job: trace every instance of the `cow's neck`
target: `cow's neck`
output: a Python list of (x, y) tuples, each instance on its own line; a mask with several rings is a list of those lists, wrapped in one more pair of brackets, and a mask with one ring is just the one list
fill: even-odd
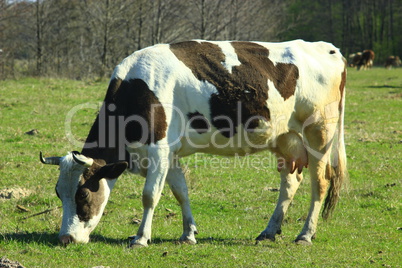
[(116, 119), (117, 111), (115, 101), (116, 94), (121, 84), (122, 79), (113, 79), (110, 83), (103, 104), (95, 121), (92, 126), (84, 145), (82, 152), (85, 156), (97, 159), (102, 159), (109, 163), (125, 160), (125, 148), (119, 148), (118, 139), (118, 130), (116, 126)]
[(105, 110), (105, 105), (103, 105), (94, 123), (91, 128), (84, 145), (81, 153), (86, 156), (96, 159), (102, 159), (107, 163), (111, 163), (119, 161), (125, 160), (125, 151), (123, 147), (122, 150), (124, 151), (119, 153), (119, 145), (117, 142), (117, 134), (114, 124), (109, 122), (111, 117)]

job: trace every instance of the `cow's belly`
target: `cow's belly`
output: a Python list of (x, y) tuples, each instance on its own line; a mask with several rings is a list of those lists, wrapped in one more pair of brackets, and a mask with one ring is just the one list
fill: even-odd
[(261, 120), (259, 126), (251, 131), (247, 131), (241, 126), (236, 127), (236, 134), (229, 138), (222, 135), (219, 130), (212, 128), (212, 130), (202, 134), (194, 133), (190, 133), (180, 139), (181, 145), (176, 153), (179, 157), (190, 155), (197, 152), (207, 153), (228, 156), (252, 154), (264, 150), (269, 149), (274, 141), (273, 140), (273, 129), (270, 122), (266, 122)]
[[(236, 129), (236, 134), (229, 138), (225, 137), (219, 130), (213, 127), (207, 132), (203, 133), (199, 133), (195, 131), (187, 131), (185, 135), (181, 135), (181, 138), (171, 132), (166, 144), (161, 146), (170, 146), (170, 148), (178, 157), (184, 157), (198, 152), (226, 156), (242, 156), (259, 152), (265, 150), (275, 151), (277, 137), (289, 131), (288, 120), (274, 120), (268, 121), (260, 120), (258, 126), (251, 131), (245, 130), (241, 124)], [(141, 175), (146, 176), (149, 164), (148, 153), (148, 145), (143, 144), (136, 142), (126, 148), (130, 155), (130, 171)], [(281, 119), (282, 117), (277, 117)]]

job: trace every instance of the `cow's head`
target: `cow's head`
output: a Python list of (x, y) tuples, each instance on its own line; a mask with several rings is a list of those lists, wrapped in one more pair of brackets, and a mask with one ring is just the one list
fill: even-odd
[(63, 157), (51, 157), (45, 158), (40, 153), (40, 159), (42, 163), (56, 165), (60, 166), (60, 173), (56, 187), (56, 193), (62, 202), (63, 212), (62, 225), (59, 234), (59, 239), (64, 245), (72, 242), (85, 243), (89, 242), (89, 236), (99, 222), (102, 215), (112, 189), (116, 180), (127, 167), (127, 162), (122, 162), (107, 164), (102, 160), (94, 159), (86, 157), (77, 152), (72, 152)]

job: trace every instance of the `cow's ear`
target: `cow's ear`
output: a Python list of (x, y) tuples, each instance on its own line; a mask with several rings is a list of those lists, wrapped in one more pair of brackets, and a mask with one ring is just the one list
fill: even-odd
[(128, 163), (125, 161), (121, 161), (123, 162), (111, 163), (113, 164), (108, 164), (104, 166), (98, 171), (101, 178), (111, 179), (115, 179), (119, 177), (127, 168), (128, 167)]

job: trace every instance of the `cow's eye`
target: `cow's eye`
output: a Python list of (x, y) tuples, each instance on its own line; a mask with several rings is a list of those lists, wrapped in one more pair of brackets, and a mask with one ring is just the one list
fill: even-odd
[(77, 198), (80, 200), (86, 199), (89, 195), (89, 190), (87, 189), (80, 189), (77, 193)]

